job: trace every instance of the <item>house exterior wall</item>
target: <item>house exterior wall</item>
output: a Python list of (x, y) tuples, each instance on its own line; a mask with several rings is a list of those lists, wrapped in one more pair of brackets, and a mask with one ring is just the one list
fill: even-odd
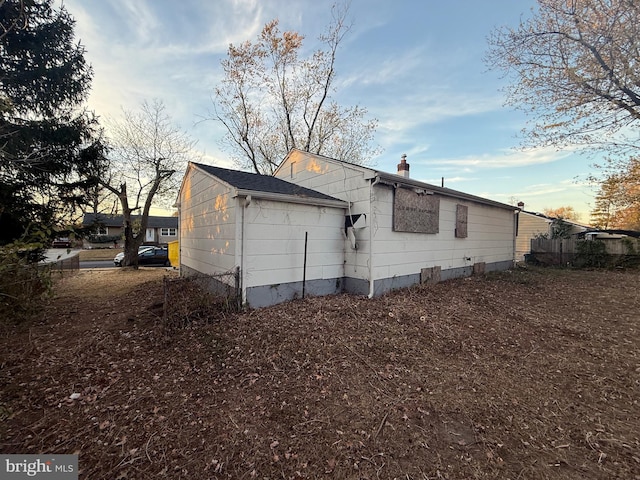
[(368, 170), (357, 166), (339, 162), (324, 161), (316, 156), (299, 151), (293, 151), (284, 161), (275, 173), (276, 177), (326, 194), (350, 203), (352, 207), (342, 214), (353, 219), (359, 218), (354, 234), (357, 244), (357, 249), (353, 247), (351, 241), (346, 237), (347, 233), (344, 227), (344, 217), (342, 223), (342, 229), (345, 233), (344, 244), (344, 279), (346, 283), (345, 289), (350, 292), (367, 294), (369, 289), (370, 236), (369, 232), (371, 217), (371, 196), (370, 181), (366, 177)]
[[(513, 265), (514, 251), (514, 213), (508, 210), (440, 195), (439, 220), (439, 232), (434, 234), (393, 231), (393, 211), (394, 191), (393, 187), (378, 184), (375, 188), (375, 216), (373, 220), (376, 227), (373, 231), (373, 268), (374, 294), (377, 295), (391, 289), (419, 283), (422, 269), (436, 267), (441, 268), (440, 279), (445, 280), (451, 278), (472, 275), (474, 264), (484, 263), (486, 271), (508, 269)], [(467, 238), (455, 238), (457, 204), (467, 206), (468, 210)]]
[(180, 249), (180, 263), (186, 272), (198, 272), (209, 274), (226, 272), (234, 269), (237, 264), (236, 257), (236, 200), (230, 197), (233, 189), (195, 168), (190, 168), (185, 175), (179, 198), (180, 210), (179, 227)]
[[(345, 243), (344, 255), (344, 290), (354, 293), (379, 295), (392, 289), (405, 287), (420, 282), (422, 268), (441, 267), (441, 280), (471, 275), (475, 264), (485, 264), (485, 271), (508, 269), (513, 266), (514, 253), (515, 218), (512, 210), (441, 195), (439, 211), (439, 234), (398, 232), (393, 230), (393, 187), (381, 184), (372, 185), (373, 172), (366, 168), (320, 158), (303, 152), (293, 151), (274, 174), (283, 179), (321, 192), (352, 203), (350, 215), (365, 214), (367, 220), (354, 230), (358, 249), (353, 248), (348, 238)], [(467, 238), (455, 238), (457, 204), (467, 206), (468, 210)]]
[[(305, 295), (325, 295), (341, 292), (344, 273), (344, 239), (342, 233), (344, 222), (344, 210), (340, 208), (324, 207), (259, 199), (254, 199), (245, 207), (244, 220), (240, 235), (244, 240), (244, 259), (241, 268), (245, 303), (254, 308), (302, 297), (303, 279), (305, 279)], [(305, 269), (305, 232), (307, 237), (306, 274)]]
[[(321, 192), (350, 203), (350, 208), (317, 206), (300, 199), (275, 198), (267, 193), (240, 193), (195, 166), (188, 169), (179, 195), (181, 268), (184, 273), (200, 272), (207, 274), (227, 272), (240, 267), (243, 303), (255, 308), (301, 297), (304, 289), (306, 295), (324, 295), (346, 291), (359, 294), (379, 295), (393, 289), (421, 282), (426, 269), (437, 271), (437, 280), (470, 275), (474, 272), (506, 269), (512, 267), (515, 253), (515, 218), (513, 210), (500, 204), (490, 205), (472, 199), (452, 197), (446, 192), (420, 192), (440, 199), (435, 233), (418, 233), (394, 230), (394, 197), (397, 186), (377, 182), (394, 182), (394, 179), (379, 179), (373, 170), (295, 151), (293, 151), (274, 174), (284, 180)], [(411, 231), (413, 216), (419, 211), (407, 207), (404, 221)], [(460, 212), (465, 213), (464, 228), (455, 233), (460, 224)], [(305, 232), (307, 236), (307, 252), (305, 258)]]

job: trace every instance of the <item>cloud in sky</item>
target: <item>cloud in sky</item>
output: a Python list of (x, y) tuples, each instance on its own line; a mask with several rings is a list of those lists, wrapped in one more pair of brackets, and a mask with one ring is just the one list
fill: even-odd
[(432, 167), (458, 167), (473, 171), (480, 169), (487, 168), (493, 169), (500, 168), (510, 168), (544, 164), (562, 160), (570, 156), (572, 152), (558, 151), (552, 148), (547, 147), (543, 148), (535, 148), (520, 150), (515, 150), (503, 151), (493, 154), (486, 153), (479, 155), (467, 156), (460, 158), (434, 158), (418, 163)]
[[(351, 0), (350, 15), (354, 23), (338, 53), (335, 99), (342, 105), (361, 105), (380, 121), (375, 140), (385, 151), (374, 161), (383, 169), (393, 172), (402, 152), (408, 154), (414, 179), (446, 176), (448, 185), (459, 183), (470, 189), (491, 183), (491, 198), (516, 191), (524, 192), (529, 185), (537, 192), (552, 168), (557, 178), (572, 178), (569, 168), (584, 170), (578, 163), (567, 161), (572, 152), (557, 152), (550, 149), (515, 150), (514, 134), (522, 127), (522, 120), (503, 108), (500, 79), (487, 72), (481, 60), (487, 34), (495, 25), (515, 21), (536, 1), (483, 3), (472, 0), (451, 2), (389, 2), (385, 0)], [(86, 59), (95, 69), (89, 107), (102, 116), (118, 117), (122, 108), (136, 109), (143, 100), (162, 99), (177, 124), (198, 139), (198, 149), (204, 153), (203, 162), (229, 167), (233, 164), (219, 144), (224, 132), (219, 123), (201, 120), (211, 111), (213, 89), (223, 73), (219, 62), (225, 57), (229, 44), (255, 40), (265, 23), (277, 17), (281, 31), (294, 30), (305, 35), (305, 52), (317, 49), (317, 37), (331, 21), (331, 2), (270, 0), (184, 0), (180, 2), (165, 0), (120, 0), (102, 1), (64, 0), (65, 6), (76, 20), (76, 37), (87, 47)]]

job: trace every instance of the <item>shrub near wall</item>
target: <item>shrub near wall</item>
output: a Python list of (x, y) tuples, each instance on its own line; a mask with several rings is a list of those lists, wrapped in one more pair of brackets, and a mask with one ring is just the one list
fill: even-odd
[(586, 240), (578, 241), (576, 245), (576, 254), (573, 262), (575, 267), (593, 267), (597, 268), (612, 267), (638, 267), (640, 264), (640, 255), (638, 252), (638, 240), (629, 238), (618, 239), (614, 245), (608, 241), (595, 240), (587, 241)]
[(574, 266), (581, 268), (594, 267), (598, 268), (606, 266), (609, 261), (605, 243), (599, 240), (581, 240), (576, 243), (576, 253), (573, 262)]
[(596, 239), (590, 240), (533, 238), (531, 242), (531, 254), (525, 256), (527, 263), (549, 266), (553, 265), (562, 266), (570, 266), (581, 268), (640, 267), (640, 240), (629, 237), (624, 238), (602, 240)]
[(49, 268), (27, 260), (26, 256), (22, 256), (17, 250), (5, 246), (0, 252), (0, 324), (17, 324), (29, 319), (40, 310), (44, 302), (51, 292), (51, 273)]
[(118, 245), (122, 245), (122, 235), (90, 235), (85, 238), (84, 244), (84, 248), (95, 249), (103, 249), (112, 248)]
[(93, 244), (112, 244), (121, 240), (121, 235), (91, 235), (87, 237), (88, 241)]

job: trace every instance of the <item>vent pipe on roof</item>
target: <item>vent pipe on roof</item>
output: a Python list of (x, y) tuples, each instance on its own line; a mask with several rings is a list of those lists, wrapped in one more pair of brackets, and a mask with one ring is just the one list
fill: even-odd
[(521, 209), (524, 209), (524, 204), (525, 206), (524, 202), (520, 201), (517, 203), (517, 207)]
[(410, 166), (406, 161), (406, 154), (401, 155), (401, 160), (400, 162), (397, 166), (397, 172), (398, 174), (407, 178), (411, 175), (409, 175), (409, 170)]

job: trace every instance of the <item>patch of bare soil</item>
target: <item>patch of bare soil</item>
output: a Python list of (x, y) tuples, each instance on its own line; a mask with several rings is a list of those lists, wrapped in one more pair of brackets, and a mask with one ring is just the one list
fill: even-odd
[(234, 315), (213, 308), (203, 315), (202, 295), (184, 295), (184, 299), (197, 298), (198, 319), (169, 329), (162, 319), (164, 270), (95, 272), (63, 280), (58, 295), (35, 325), (2, 331), (0, 367), (0, 448), (3, 453), (78, 453), (83, 479), (211, 478), (494, 479), (640, 479), (640, 439), (639, 272), (526, 269), (411, 288), (374, 299), (348, 295), (306, 299)]

